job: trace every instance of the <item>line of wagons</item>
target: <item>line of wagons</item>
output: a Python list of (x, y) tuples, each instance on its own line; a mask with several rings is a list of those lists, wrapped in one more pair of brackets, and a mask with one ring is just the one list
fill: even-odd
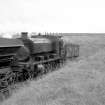
[(0, 89), (7, 87), (7, 86), (15, 83), (20, 81), (24, 81), (30, 78), (33, 78), (51, 71), (55, 70), (57, 68), (61, 67), (61, 65), (65, 63), (67, 58), (75, 58), (79, 56), (79, 45), (70, 43), (67, 43), (64, 41), (62, 36), (48, 35), (34, 35), (30, 37), (29, 37), (27, 32), (22, 32), (21, 35), (21, 37), (17, 38), (10, 38), (12, 39), (4, 38), (0, 38)]

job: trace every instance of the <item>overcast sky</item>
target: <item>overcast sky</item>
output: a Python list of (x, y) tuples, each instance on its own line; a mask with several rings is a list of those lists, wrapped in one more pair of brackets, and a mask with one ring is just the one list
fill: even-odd
[(45, 32), (87, 32), (105, 32), (105, 4), (104, 2), (105, 0), (0, 0), (0, 30), (1, 32), (20, 31), (33, 31), (40, 32), (38, 31)]

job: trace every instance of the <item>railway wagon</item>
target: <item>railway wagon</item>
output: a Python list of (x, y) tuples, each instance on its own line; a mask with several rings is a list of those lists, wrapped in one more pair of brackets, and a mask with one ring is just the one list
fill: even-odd
[(66, 46), (66, 57), (69, 58), (74, 58), (79, 56), (79, 46), (80, 45), (70, 43), (66, 44), (65, 48)]
[(65, 49), (65, 57), (66, 59), (70, 59), (71, 61), (72, 58), (76, 58), (79, 57), (80, 45), (69, 41), (65, 39), (65, 35), (64, 37), (63, 35), (61, 39), (63, 40), (63, 45)]

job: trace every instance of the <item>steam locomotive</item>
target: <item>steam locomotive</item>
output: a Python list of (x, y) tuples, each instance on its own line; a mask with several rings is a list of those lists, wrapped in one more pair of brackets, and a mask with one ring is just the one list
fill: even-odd
[(37, 76), (47, 73), (47, 72), (55, 70), (55, 69), (60, 67), (65, 62), (67, 58), (75, 58), (79, 56), (79, 45), (73, 44), (69, 44), (65, 43), (61, 36), (47, 35), (36, 35), (29, 37), (27, 32), (22, 32), (20, 38), (13, 39), (0, 38), (0, 89), (19, 81), (27, 80), (27, 79), (36, 77)]

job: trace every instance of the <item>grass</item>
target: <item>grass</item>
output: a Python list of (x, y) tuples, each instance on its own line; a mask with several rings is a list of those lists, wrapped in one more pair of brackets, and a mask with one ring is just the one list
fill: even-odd
[(53, 72), (49, 74), (43, 78), (38, 80), (39, 81), (30, 81), (30, 84), (22, 87), (22, 88), (17, 91), (8, 99), (1, 104), (4, 105), (105, 105), (105, 49), (104, 45), (105, 40), (103, 36), (102, 37), (96, 36), (98, 37), (86, 37), (88, 36), (84, 37), (76, 38), (70, 38), (69, 39), (73, 41), (73, 39), (75, 43), (79, 43), (81, 46), (81, 52), (79, 60), (73, 61), (75, 62), (68, 61), (66, 66), (62, 67), (60, 70)]

